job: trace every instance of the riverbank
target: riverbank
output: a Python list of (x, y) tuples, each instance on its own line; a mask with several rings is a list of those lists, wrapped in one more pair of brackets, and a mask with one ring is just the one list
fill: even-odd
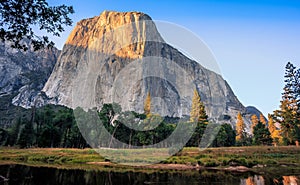
[[(275, 174), (289, 173), (290, 174), (296, 173), (300, 171), (300, 147), (290, 146), (281, 146), (277, 147), (265, 146), (259, 146), (255, 147), (239, 147), (217, 148), (211, 148), (201, 151), (197, 148), (185, 148), (176, 155), (170, 157), (158, 164), (133, 166), (128, 166), (110, 161), (102, 157), (92, 149), (76, 149), (54, 148), (43, 148), (19, 149), (6, 147), (4, 148), (0, 148), (0, 164), (21, 164), (33, 166), (43, 166), (68, 169), (77, 169), (119, 171), (126, 171), (139, 170), (143, 171), (164, 170), (195, 170), (208, 169), (234, 171), (240, 172), (251, 171), (259, 173), (265, 172)], [(152, 150), (150, 149), (138, 149), (136, 150), (122, 150), (126, 155), (119, 157), (119, 160), (132, 164), (137, 161), (136, 154), (139, 153), (143, 153), (143, 150)], [(158, 151), (156, 156), (160, 156)], [(146, 162), (147, 158), (143, 160)], [(154, 159), (149, 159), (150, 161)]]

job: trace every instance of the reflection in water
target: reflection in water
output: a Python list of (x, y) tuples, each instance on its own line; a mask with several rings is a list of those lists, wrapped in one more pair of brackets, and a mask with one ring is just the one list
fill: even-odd
[(251, 176), (246, 179), (241, 179), (241, 185), (264, 185), (265, 183), (264, 178), (262, 176), (258, 175), (253, 175), (255, 176)]
[(299, 185), (300, 183), (299, 177), (298, 179), (296, 176), (283, 176), (283, 185)]
[(293, 176), (285, 176), (278, 178), (274, 178), (267, 176), (262, 176), (249, 173), (239, 173), (220, 171), (205, 171), (175, 172), (160, 171), (156, 172), (117, 172), (86, 170), (70, 170), (41, 167), (31, 167), (20, 165), (0, 165), (0, 184), (9, 185), (59, 185), (57, 184), (66, 185), (70, 185), (74, 184), (79, 185), (85, 184), (98, 185), (112, 185), (149, 184), (180, 185), (191, 184), (224, 185), (257, 185), (272, 184), (295, 185), (299, 184), (299, 177)]
[(279, 178), (273, 178), (269, 177), (269, 179), (266, 178), (260, 175), (255, 175), (253, 176), (249, 176), (249, 177), (245, 179), (241, 179), (241, 185), (266, 185), (270, 184), (281, 185), (300, 185), (300, 180), (299, 182), (300, 177), (294, 176), (283, 176)]

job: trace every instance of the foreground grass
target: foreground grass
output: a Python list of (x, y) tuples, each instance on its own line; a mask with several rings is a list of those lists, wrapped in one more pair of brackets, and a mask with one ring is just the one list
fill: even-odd
[[(239, 147), (217, 148), (210, 148), (202, 151), (197, 148), (185, 148), (176, 155), (167, 158), (166, 154), (167, 150), (163, 149), (158, 150), (152, 149), (120, 150), (114, 150), (106, 154), (107, 156), (111, 155), (112, 163), (108, 163), (109, 160), (107, 160), (92, 149), (78, 149), (46, 148), (26, 149), (0, 148), (0, 164), (22, 164), (38, 166), (44, 166), (62, 168), (114, 170), (118, 169), (127, 170), (136, 168), (118, 164), (118, 162), (132, 164), (132, 163), (136, 164), (144, 162), (149, 163), (160, 161), (160, 159), (166, 159), (160, 162), (156, 167), (160, 168), (164, 165), (183, 165), (191, 167), (200, 168), (226, 169), (230, 166), (244, 166), (255, 172), (262, 172), (278, 173), (287, 172), (291, 173), (296, 172), (300, 172), (300, 147), (290, 146), (271, 147), (263, 146), (258, 146), (256, 147)], [(152, 154), (152, 157), (148, 157), (147, 154)]]
[(84, 164), (88, 162), (103, 161), (106, 160), (102, 157), (92, 149), (76, 149), (54, 148), (37, 148), (27, 149), (5, 148), (0, 148), (0, 164), (7, 164), (11, 162), (19, 164), (30, 164), (34, 165), (37, 164), (58, 165), (73, 165)]
[(215, 167), (219, 169), (223, 169), (229, 166), (243, 166), (248, 167), (250, 171), (259, 172), (266, 172), (276, 174), (286, 173), (291, 174), (297, 173), (299, 176), (300, 172), (300, 147), (292, 146), (281, 146), (277, 147), (263, 146), (253, 146), (249, 147), (239, 147), (217, 148), (210, 148), (202, 151), (198, 151), (194, 148), (185, 148), (178, 156), (174, 156), (163, 162), (166, 163), (188, 163), (190, 162), (193, 166), (196, 162), (199, 165), (206, 167)]

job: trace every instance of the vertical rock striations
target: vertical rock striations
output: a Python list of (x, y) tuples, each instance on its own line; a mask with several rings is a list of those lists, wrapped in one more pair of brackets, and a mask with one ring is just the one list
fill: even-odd
[[(0, 45), (0, 98), (11, 97), (14, 99), (9, 99), (13, 104), (17, 106), (21, 106), (25, 108), (29, 108), (36, 104), (41, 105), (45, 103), (42, 98), (38, 97), (43, 87), (50, 75), (56, 62), (60, 51), (54, 48), (52, 49), (45, 49), (35, 52), (32, 47), (25, 51), (20, 51), (20, 50), (11, 48), (10, 44), (1, 42)], [(23, 40), (23, 44), (29, 45), (29, 42)], [(36, 100), (40, 99), (42, 102)]]
[(143, 104), (148, 92), (150, 92), (152, 101), (152, 112), (165, 116), (180, 116), (189, 115), (194, 87), (198, 90), (206, 106), (208, 114), (214, 121), (234, 123), (238, 111), (245, 112), (245, 108), (236, 97), (227, 83), (220, 75), (204, 68), (198, 63), (188, 58), (176, 49), (165, 42), (159, 33), (154, 23), (148, 15), (136, 12), (128, 12), (124, 13), (105, 11), (99, 16), (78, 22), (65, 44), (51, 75), (43, 89), (46, 94), (60, 104), (75, 108), (76, 106), (81, 105), (91, 108), (95, 106), (99, 108), (105, 103), (115, 102), (120, 103), (123, 109), (143, 112)]

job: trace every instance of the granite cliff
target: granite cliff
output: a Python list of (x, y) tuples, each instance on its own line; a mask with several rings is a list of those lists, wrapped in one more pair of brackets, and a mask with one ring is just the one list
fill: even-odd
[[(38, 102), (37, 100), (42, 88), (49, 77), (57, 60), (57, 56), (59, 55), (60, 51), (55, 48), (49, 49), (43, 49), (37, 52), (30, 48), (26, 51), (20, 51), (20, 50), (11, 48), (9, 43), (5, 43), (1, 42), (0, 45), (0, 98), (8, 96), (13, 96), (11, 101), (14, 105), (19, 106), (26, 108), (29, 108), (33, 106), (37, 103), (37, 106), (44, 104), (46, 102)], [(23, 41), (24, 44), (29, 45), (29, 42)]]
[[(117, 12), (105, 11), (101, 15), (78, 22), (68, 38), (65, 44), (52, 73), (43, 89), (46, 94), (55, 103), (65, 105), (69, 107), (83, 106), (89, 108), (96, 107), (100, 108), (105, 103), (118, 102), (124, 110), (132, 110), (143, 113), (143, 104), (146, 96), (149, 91), (152, 98), (152, 112), (165, 116), (174, 116), (178, 117), (189, 115), (193, 91), (196, 88), (206, 106), (208, 115), (211, 119), (221, 123), (228, 122), (234, 125), (237, 112), (240, 111), (246, 115), (246, 109), (239, 101), (226, 81), (218, 74), (203, 67), (197, 62), (188, 58), (175, 48), (166, 43), (158, 31), (155, 24), (147, 14), (136, 12)], [(246, 123), (250, 122), (245, 118)]]

